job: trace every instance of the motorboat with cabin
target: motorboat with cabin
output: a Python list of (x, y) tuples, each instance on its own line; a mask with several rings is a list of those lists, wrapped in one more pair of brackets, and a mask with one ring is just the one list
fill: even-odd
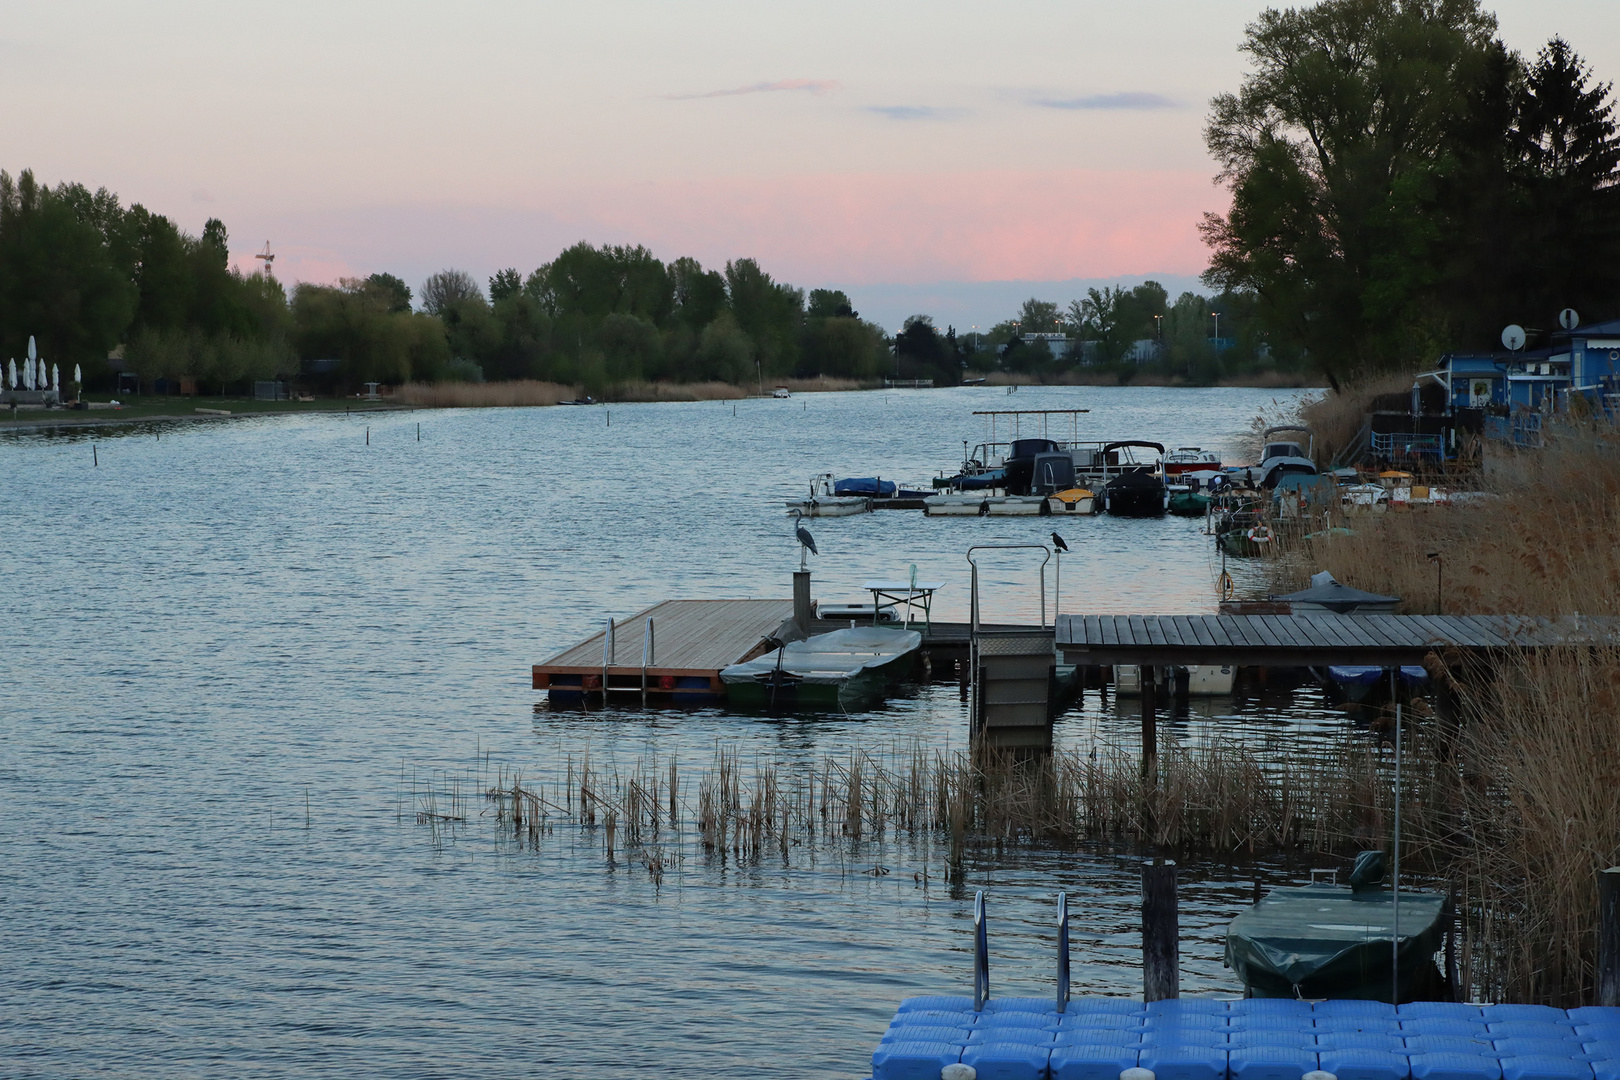
[[(1140, 440), (1123, 440), (1105, 444), (1095, 460), (1101, 460), (1104, 471), (1113, 471), (1114, 475), (1103, 483), (1104, 508), (1110, 515), (1130, 517), (1156, 517), (1165, 514), (1168, 504), (1168, 492), (1160, 473), (1159, 459), (1165, 453), (1162, 444)], [(1140, 462), (1135, 455), (1137, 449), (1151, 449), (1159, 456), (1150, 462)]]
[(811, 517), (841, 517), (869, 512), (872, 508), (872, 498), (863, 494), (841, 494), (836, 491), (833, 474), (825, 473), (817, 476), (811, 480), (808, 498), (786, 501), (787, 513)]
[[(1309, 428), (1298, 425), (1280, 425), (1265, 429), (1262, 435), (1262, 453), (1259, 463), (1240, 470), (1253, 488), (1274, 488), (1282, 477), (1288, 475), (1317, 475), (1318, 471), (1312, 455), (1314, 451), (1314, 437)], [(1288, 435), (1303, 435), (1304, 439), (1284, 437)]]

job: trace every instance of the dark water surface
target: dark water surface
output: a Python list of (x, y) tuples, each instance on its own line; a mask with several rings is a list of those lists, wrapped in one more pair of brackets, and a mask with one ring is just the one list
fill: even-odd
[[(409, 789), (445, 772), (516, 767), (537, 778), (588, 747), (598, 768), (657, 752), (695, 771), (723, 744), (748, 759), (807, 761), (857, 745), (961, 746), (967, 719), (953, 685), (926, 686), (870, 714), (809, 720), (625, 711), (586, 715), (537, 709), (528, 665), (659, 598), (786, 595), (797, 554), (782, 504), (820, 471), (924, 482), (985, 436), (973, 408), (1088, 408), (1082, 438), (1132, 437), (1218, 448), (1237, 461), (1238, 435), (1282, 393), (1267, 390), (1028, 389), (815, 395), (773, 402), (613, 406), (573, 409), (436, 411), (350, 419), (322, 416), (0, 435), (6, 604), (0, 640), (0, 1076), (859, 1077), (897, 999), (920, 992), (967, 992), (971, 890), (990, 890), (995, 992), (1050, 992), (1053, 894), (1065, 888), (1078, 911), (1074, 948), (1078, 988), (1111, 995), (1139, 993), (1138, 861), (1131, 853), (1015, 846), (971, 854), (964, 882), (942, 885), (937, 841), (901, 837), (808, 846), (787, 860), (705, 858), (691, 837), (675, 837), (661, 886), (633, 862), (608, 863), (592, 831), (560, 827), (533, 848), (516, 846), (473, 801), (471, 822), (443, 831), (415, 824)], [(1212, 611), (1218, 562), (1198, 520), (1123, 521), (1102, 517), (1059, 524), (1074, 552), (1063, 564), (1064, 611)], [(813, 522), (817, 596), (858, 601), (861, 581), (909, 574), (946, 581), (935, 615), (966, 616), (968, 544), (1044, 540), (1051, 519), (933, 519), (899, 512)], [(1182, 868), (1184, 991), (1236, 993), (1220, 960), (1223, 926), (1263, 881), (1299, 868), (1204, 861)], [(1186, 738), (1239, 738), (1278, 748), (1340, 722), (1304, 693), (1259, 701), (1202, 703), (1178, 728)], [(986, 618), (1035, 619), (1039, 596), (1029, 562), (1005, 556), (986, 566)], [(1090, 695), (1057, 729), (1065, 746), (1127, 739), (1135, 721)]]

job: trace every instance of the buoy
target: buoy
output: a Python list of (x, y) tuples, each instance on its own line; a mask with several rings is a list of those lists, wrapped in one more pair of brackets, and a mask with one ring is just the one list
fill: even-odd
[(953, 1063), (943, 1067), (941, 1071), (941, 1080), (976, 1080), (977, 1074), (973, 1066), (961, 1063)]
[(1330, 1072), (1319, 1070), (1314, 1070), (1303, 1074), (1301, 1080), (1337, 1080), (1336, 1075)]
[(1269, 543), (1273, 538), (1271, 531), (1266, 525), (1257, 525), (1248, 529), (1245, 535), (1251, 541), (1258, 544)]
[(1155, 1073), (1151, 1070), (1139, 1067), (1132, 1067), (1122, 1071), (1120, 1075), (1120, 1080), (1156, 1080)]

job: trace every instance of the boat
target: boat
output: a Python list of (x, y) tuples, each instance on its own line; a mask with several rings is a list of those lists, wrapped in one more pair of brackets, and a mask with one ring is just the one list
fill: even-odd
[(1235, 668), (1229, 664), (1218, 665), (1189, 665), (1184, 668), (1187, 674), (1187, 695), (1193, 697), (1223, 696), (1231, 694), (1235, 681)]
[(1053, 515), (1089, 516), (1097, 513), (1098, 505), (1094, 493), (1086, 488), (1070, 488), (1054, 493), (1047, 497), (1048, 512)]
[(840, 495), (835, 491), (832, 473), (818, 475), (811, 481), (809, 497), (805, 499), (786, 501), (787, 513), (811, 517), (842, 517), (869, 512), (872, 507), (872, 498), (862, 495)]
[[(1165, 514), (1168, 503), (1168, 493), (1155, 464), (1119, 472), (1104, 484), (1104, 508), (1110, 515), (1132, 517), (1156, 517)], [(1105, 444), (1102, 451), (1105, 462), (1111, 454), (1116, 463), (1122, 463), (1121, 451), (1128, 453), (1131, 448), (1150, 448), (1162, 455), (1165, 450), (1161, 444), (1137, 440), (1128, 440)]]
[(861, 478), (848, 478), (835, 481), (832, 488), (834, 496), (846, 496), (891, 499), (918, 499), (927, 497), (933, 492), (900, 487), (895, 481), (886, 481), (876, 477), (865, 477)]
[(925, 516), (1036, 516), (1052, 513), (1047, 496), (1004, 495), (996, 493), (965, 493), (948, 492), (931, 495), (923, 500)]
[(1217, 472), (1221, 470), (1222, 464), (1218, 454), (1196, 447), (1181, 447), (1165, 454), (1163, 458), (1163, 470), (1167, 481), (1184, 473), (1205, 472)]
[(787, 387), (779, 386), (772, 391), (772, 397), (776, 399), (787, 399), (791, 397), (791, 394)]
[(1247, 997), (1374, 1000), (1387, 1002), (1431, 999), (1444, 990), (1445, 980), (1432, 959), (1442, 944), (1447, 905), (1445, 896), (1433, 892), (1401, 890), (1399, 896), (1382, 886), (1384, 854), (1379, 850), (1358, 855), (1348, 886), (1320, 883), (1274, 889), (1228, 925), (1225, 961), (1244, 983)]
[(1211, 503), (1213, 497), (1186, 484), (1168, 484), (1166, 487), (1168, 494), (1166, 509), (1173, 515), (1189, 517), (1204, 517)]
[(742, 708), (782, 708), (842, 710), (880, 699), (889, 682), (908, 673), (923, 637), (918, 631), (867, 626), (842, 629), (783, 644), (753, 659), (724, 668), (720, 673), (731, 705)]
[[(1258, 488), (1273, 488), (1283, 476), (1292, 474), (1317, 475), (1318, 470), (1311, 455), (1314, 449), (1314, 436), (1309, 429), (1298, 425), (1279, 425), (1265, 429), (1262, 435), (1263, 448), (1260, 462), (1244, 470), (1249, 485)], [(1307, 438), (1306, 442), (1281, 437), (1286, 433), (1303, 432)]]

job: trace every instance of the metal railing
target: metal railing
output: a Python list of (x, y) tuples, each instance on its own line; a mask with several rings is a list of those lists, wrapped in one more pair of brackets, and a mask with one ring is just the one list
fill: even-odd
[(1403, 432), (1393, 433), (1372, 433), (1371, 443), (1374, 454), (1385, 458), (1406, 457), (1432, 457), (1438, 460), (1444, 458), (1444, 439), (1443, 435)]
[(655, 643), (654, 634), (654, 620), (650, 615), (645, 621), (643, 652), (641, 668), (641, 703), (643, 708), (647, 707), (648, 693), (648, 669), (653, 661)]
[(1044, 544), (989, 544), (971, 546), (965, 555), (971, 566), (969, 655), (970, 673), (970, 710), (971, 724), (976, 732), (979, 721), (982, 690), (980, 648), (979, 644), (980, 624), (979, 567), (973, 552), (985, 550), (1040, 550), (1045, 554), (1040, 567), (1040, 628), (1046, 629), (1046, 605), (1045, 570), (1052, 557), (1052, 550)]

